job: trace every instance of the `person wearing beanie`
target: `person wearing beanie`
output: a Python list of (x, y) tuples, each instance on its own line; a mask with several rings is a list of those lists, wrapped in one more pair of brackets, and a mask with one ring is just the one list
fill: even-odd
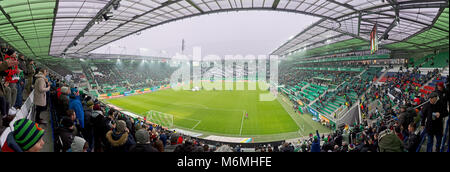
[(136, 132), (135, 137), (136, 135), (136, 144), (132, 146), (131, 147), (129, 152), (158, 152), (158, 150), (152, 146), (151, 147), (150, 140), (150, 136), (148, 132), (144, 129), (140, 129)]
[(14, 122), (14, 131), (9, 133), (5, 142), (2, 148), (2, 152), (39, 152), (43, 147), (45, 143), (42, 138), (45, 131), (41, 128), (34, 122), (25, 118), (18, 120)]
[(121, 120), (118, 120), (116, 124), (115, 128), (107, 132), (106, 137), (107, 142), (108, 145), (106, 150), (104, 151), (113, 152), (126, 152), (130, 150), (130, 147), (136, 144), (132, 135), (130, 134), (125, 121)]
[(321, 151), (320, 142), (320, 136), (318, 130), (316, 130), (316, 136), (314, 136), (314, 138), (313, 142), (311, 146), (311, 152), (319, 152)]
[(428, 138), (427, 139), (428, 143), (427, 144), (427, 152), (432, 152), (433, 148), (433, 142), (435, 137), (437, 141), (436, 146), (436, 150), (440, 150), (440, 147), (442, 139), (444, 126), (444, 120), (443, 120), (447, 115), (448, 117), (448, 111), (446, 106), (444, 107), (442, 103), (438, 102), (440, 98), (438, 93), (436, 92), (432, 92), (429, 96), (429, 102), (424, 105), (422, 111), (421, 129), (425, 129), (427, 133)]
[(69, 104), (70, 100), (69, 97), (70, 91), (68, 87), (63, 86), (62, 88), (61, 86), (61, 94), (58, 98), (59, 101), (57, 102), (59, 106), (56, 107), (57, 115), (59, 116), (64, 114), (69, 108)]
[(70, 152), (87, 152), (88, 146), (88, 142), (86, 142), (86, 140), (78, 136), (75, 136), (71, 145), (71, 147), (69, 151)]
[(60, 124), (61, 124), (55, 131), (54, 136), (55, 134), (55, 152), (67, 152), (71, 147), (72, 141), (73, 143), (74, 133), (73, 135), (74, 127), (74, 123), (71, 117), (65, 116), (62, 119)]
[(82, 129), (83, 135), (84, 137), (89, 144), (89, 147), (88, 152), (90, 152), (93, 148), (94, 147), (93, 142), (93, 133), (94, 121), (92, 116), (93, 112), (93, 106), (94, 104), (92, 100), (88, 100), (84, 105), (84, 122), (85, 126), (83, 131)]

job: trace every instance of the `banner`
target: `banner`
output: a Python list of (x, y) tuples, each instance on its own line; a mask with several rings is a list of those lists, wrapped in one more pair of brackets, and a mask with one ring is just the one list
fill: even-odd
[(314, 117), (319, 118), (319, 113), (310, 107), (308, 107), (308, 110)]

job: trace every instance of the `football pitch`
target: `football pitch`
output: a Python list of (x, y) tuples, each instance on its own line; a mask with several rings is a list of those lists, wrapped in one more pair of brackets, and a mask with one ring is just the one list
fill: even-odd
[[(316, 129), (321, 129), (318, 131), (326, 131), (325, 127), (312, 120), (309, 114), (302, 115), (289, 113), (285, 109), (293, 107), (286, 104), (282, 106), (283, 102), (276, 99), (272, 101), (259, 101), (259, 95), (269, 93), (269, 91), (253, 90), (234, 90), (212, 91), (202, 90), (198, 91), (184, 90), (176, 91), (172, 89), (168, 89), (144, 94), (124, 97), (106, 100), (107, 102), (123, 109), (139, 115), (143, 115), (150, 111), (157, 111), (173, 115), (173, 122), (174, 128), (181, 128), (196, 131), (217, 134), (240, 136), (267, 135), (286, 133), (295, 133), (302, 130), (302, 135), (306, 135), (306, 133), (314, 133)], [(248, 113), (248, 118), (245, 117), (245, 113)]]

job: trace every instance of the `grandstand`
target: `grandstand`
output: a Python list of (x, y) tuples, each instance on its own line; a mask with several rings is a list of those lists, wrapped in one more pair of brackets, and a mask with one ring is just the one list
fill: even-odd
[[(34, 92), (23, 91), (25, 86), (18, 86), (5, 79), (16, 77), (21, 81), (37, 81), (41, 74), (33, 76), (2, 76), (10, 89), (20, 91), (20, 96), (6, 89), (0, 98), (1, 111), (4, 121), (0, 122), (0, 143), (4, 150), (10, 150), (8, 137), (14, 134), (14, 123), (24, 118), (34, 121), (47, 132), (43, 137), (47, 143), (41, 151), (69, 151), (61, 140), (61, 133), (68, 121), (89, 145), (87, 151), (104, 152), (127, 152), (137, 145), (131, 142), (129, 147), (111, 145), (112, 132), (123, 134), (127, 129), (134, 141), (139, 128), (152, 137), (150, 147), (155, 150), (165, 135), (163, 150), (179, 151), (183, 149), (196, 150), (206, 145), (212, 148), (204, 151), (218, 150), (217, 144), (230, 146), (237, 152), (244, 148), (249, 151), (265, 151), (298, 152), (374, 152), (396, 151), (401, 152), (448, 151), (448, 100), (443, 93), (448, 93), (449, 53), (448, 0), (422, 1), (402, 0), (394, 1), (366, 0), (331, 1), (315, 0), (244, 0), (239, 3), (215, 0), (209, 1), (190, 0), (160, 1), (116, 0), (97, 1), (45, 0), (16, 0), (12, 1), (0, 1), (0, 27), (1, 61), (12, 70), (16, 65), (21, 71), (46, 69), (50, 72), (47, 93), (40, 94), (33, 85)], [(93, 53), (98, 49), (126, 37), (137, 36), (143, 31), (176, 21), (206, 14), (235, 11), (261, 11), (299, 13), (316, 17), (316, 21), (267, 54), (271, 57), (267, 59), (224, 59), (202, 62), (190, 59), (185, 61), (169, 57), (125, 54)], [(429, 111), (429, 100), (436, 92), (439, 97), (437, 105), (433, 105), (433, 112), (440, 112), (444, 138), (429, 139), (426, 135), (434, 127), (424, 123)], [(22, 64), (9, 61), (9, 49), (36, 61), (35, 66), (28, 64), (29, 60), (24, 60)], [(205, 86), (213, 81), (220, 82), (223, 89), (206, 90)], [(47, 94), (44, 105), (48, 110), (42, 111), (38, 97)], [(270, 101), (261, 101), (264, 94), (276, 97)], [(76, 110), (74, 119), (65, 113), (69, 109)], [(441, 143), (438, 148), (426, 144), (432, 141)], [(414, 125), (415, 131), (408, 131), (408, 124)], [(225, 84), (235, 82), (231, 90)], [(273, 79), (277, 83), (259, 82)], [(181, 87), (191, 88), (178, 91), (173, 91)], [(395, 140), (387, 143), (382, 137)], [(186, 72), (190, 75), (185, 77), (179, 73)], [(412, 140), (410, 136), (417, 136), (418, 140)], [(256, 90), (251, 89), (253, 84), (258, 86)], [(43, 119), (37, 121), (40, 112)], [(240, 83), (245, 89), (238, 89)], [(152, 119), (146, 119), (151, 112)], [(425, 130), (418, 126), (426, 126)]]

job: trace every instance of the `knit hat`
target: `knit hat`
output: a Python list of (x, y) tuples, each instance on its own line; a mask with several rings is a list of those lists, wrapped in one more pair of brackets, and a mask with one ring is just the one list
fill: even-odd
[(116, 132), (120, 133), (124, 133), (125, 131), (126, 126), (126, 122), (122, 120), (118, 120), (116, 124)]
[(10, 56), (13, 54), (14, 54), (15, 51), (12, 49), (8, 49), (6, 52), (7, 55)]
[(136, 142), (139, 144), (145, 144), (149, 142), (150, 135), (149, 134), (145, 129), (140, 129), (136, 132), (135, 137), (136, 135)]
[(67, 93), (69, 90), (69, 88), (64, 86), (65, 87), (61, 87), (61, 93)]
[(83, 152), (83, 149), (86, 142), (86, 140), (78, 136), (75, 136), (71, 145), (71, 148), (72, 152)]
[(443, 82), (439, 82), (438, 84), (437, 82), (437, 86), (444, 88), (445, 88), (444, 85), (444, 83)]
[(73, 95), (77, 92), (78, 92), (77, 88), (71, 88), (70, 91), (71, 89), (71, 94), (73, 94)]
[(24, 152), (28, 150), (32, 147), (41, 139), (44, 134), (44, 130), (43, 129), (38, 127), (37, 123), (34, 122), (30, 120), (23, 118), (24, 119), (17, 120), (14, 124), (14, 136), (15, 140)]
[(434, 92), (432, 92), (429, 96), (430, 99), (436, 97), (438, 97), (438, 93)]
[(94, 104), (92, 100), (90, 100), (86, 102), (86, 106), (88, 107), (92, 107)]

